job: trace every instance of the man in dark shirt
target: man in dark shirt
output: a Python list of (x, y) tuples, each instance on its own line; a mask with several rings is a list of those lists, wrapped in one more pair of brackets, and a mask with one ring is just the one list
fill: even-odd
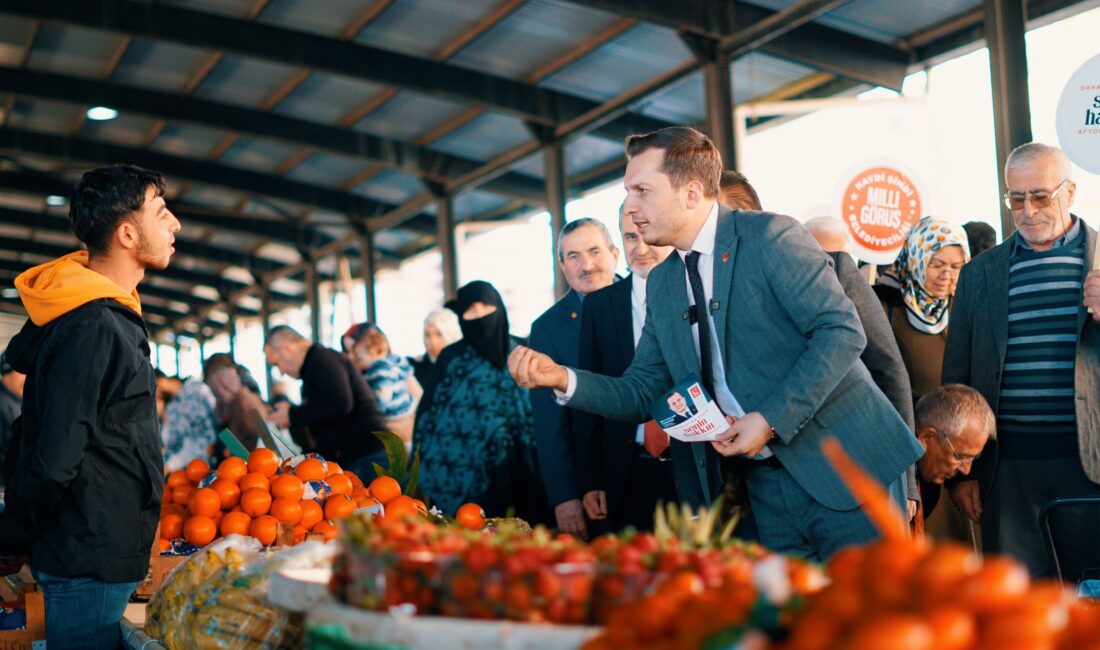
[(375, 475), (371, 463), (376, 462), (384, 466), (386, 457), (381, 442), (372, 432), (386, 430), (376, 399), (360, 373), (344, 355), (311, 342), (289, 326), (278, 326), (268, 331), (264, 348), (267, 361), (285, 374), (302, 380), (302, 403), (295, 407), (284, 401), (275, 406), (271, 419), (276, 426), (297, 430), (307, 426), (316, 451), (327, 460), (335, 461), (367, 482)]

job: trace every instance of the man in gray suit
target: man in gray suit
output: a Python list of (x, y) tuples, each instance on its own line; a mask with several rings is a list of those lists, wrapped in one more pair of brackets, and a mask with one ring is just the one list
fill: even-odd
[[(974, 461), (972, 475), (951, 485), (951, 498), (970, 519), (981, 524), (984, 550), (1013, 554), (1027, 564), (1034, 577), (1054, 576), (1055, 568), (1042, 536), (1038, 513), (1047, 502), (1057, 497), (1100, 496), (1100, 271), (1089, 271), (1096, 250), (1096, 232), (1070, 212), (1076, 188), (1068, 159), (1059, 148), (1031, 142), (1012, 151), (1005, 164), (1006, 204), (1011, 210), (1018, 231), (965, 266), (959, 279), (945, 351), (942, 382), (967, 384), (982, 393), (997, 416), (998, 435)], [(1052, 520), (1064, 577), (1075, 581), (1083, 569), (1100, 566), (1100, 519), (1095, 508), (1072, 507)]]
[(681, 499), (709, 501), (720, 486), (718, 460), (743, 472), (762, 543), (771, 548), (823, 560), (844, 546), (873, 539), (877, 533), (818, 448), (823, 437), (835, 435), (853, 458), (891, 491), (900, 508), (904, 506), (903, 473), (923, 452), (908, 427), (879, 390), (858, 358), (866, 342), (853, 305), (844, 295), (829, 260), (797, 220), (764, 212), (730, 212), (717, 204), (722, 163), (714, 143), (693, 128), (673, 127), (627, 140), (626, 210), (648, 245), (673, 245), (678, 251), (652, 272), (647, 289), (649, 310), (635, 358), (623, 377), (615, 379), (568, 369), (527, 348), (517, 348), (510, 357), (509, 368), (520, 385), (553, 387), (568, 406), (613, 418), (638, 421), (673, 384), (699, 376), (732, 424), (717, 442), (672, 445), (677, 487)]

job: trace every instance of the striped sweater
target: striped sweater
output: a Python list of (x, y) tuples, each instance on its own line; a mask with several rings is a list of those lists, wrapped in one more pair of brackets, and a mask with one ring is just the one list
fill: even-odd
[(1039, 252), (1018, 244), (1013, 253), (1009, 267), (1008, 334), (998, 411), (998, 435), (1001, 455), (1006, 458), (1028, 459), (1073, 457), (1078, 454), (1075, 406), (1074, 370), (1077, 338), (1077, 318), (1082, 298), (1082, 282), (1085, 260), (1085, 232), (1081, 228), (1076, 235), (1062, 246)]

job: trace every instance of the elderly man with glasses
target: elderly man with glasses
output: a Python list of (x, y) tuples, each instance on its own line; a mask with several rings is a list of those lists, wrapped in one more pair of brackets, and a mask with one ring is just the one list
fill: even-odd
[(920, 399), (916, 406), (917, 437), (926, 452), (917, 462), (918, 476), (922, 482), (939, 485), (958, 475), (966, 476), (970, 473), (973, 463), (978, 460), (988, 440), (996, 436), (996, 423), (995, 418), (985, 399), (975, 389), (959, 384), (949, 384), (935, 389)]
[[(984, 550), (1013, 554), (1025, 562), (1036, 577), (1054, 576), (1055, 568), (1040, 531), (1039, 513), (1045, 503), (1059, 497), (1100, 497), (1100, 271), (1090, 271), (1096, 247), (1096, 232), (1070, 211), (1076, 191), (1068, 159), (1059, 148), (1032, 142), (1014, 149), (1005, 164), (1006, 205), (1012, 212), (1017, 232), (967, 265), (960, 276), (945, 351), (943, 382), (968, 384), (982, 394), (996, 414), (997, 438), (974, 460), (972, 475), (949, 480), (951, 498), (970, 519), (981, 523)], [(1100, 565), (1100, 513), (1076, 507), (1053, 521), (1064, 577), (1075, 581), (1083, 569)]]

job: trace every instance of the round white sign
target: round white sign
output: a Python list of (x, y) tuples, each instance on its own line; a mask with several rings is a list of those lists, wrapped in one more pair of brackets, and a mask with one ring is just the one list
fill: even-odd
[(1086, 62), (1071, 76), (1064, 89), (1057, 108), (1056, 125), (1060, 146), (1074, 163), (1083, 169), (1095, 174), (1100, 174), (1100, 53)]

